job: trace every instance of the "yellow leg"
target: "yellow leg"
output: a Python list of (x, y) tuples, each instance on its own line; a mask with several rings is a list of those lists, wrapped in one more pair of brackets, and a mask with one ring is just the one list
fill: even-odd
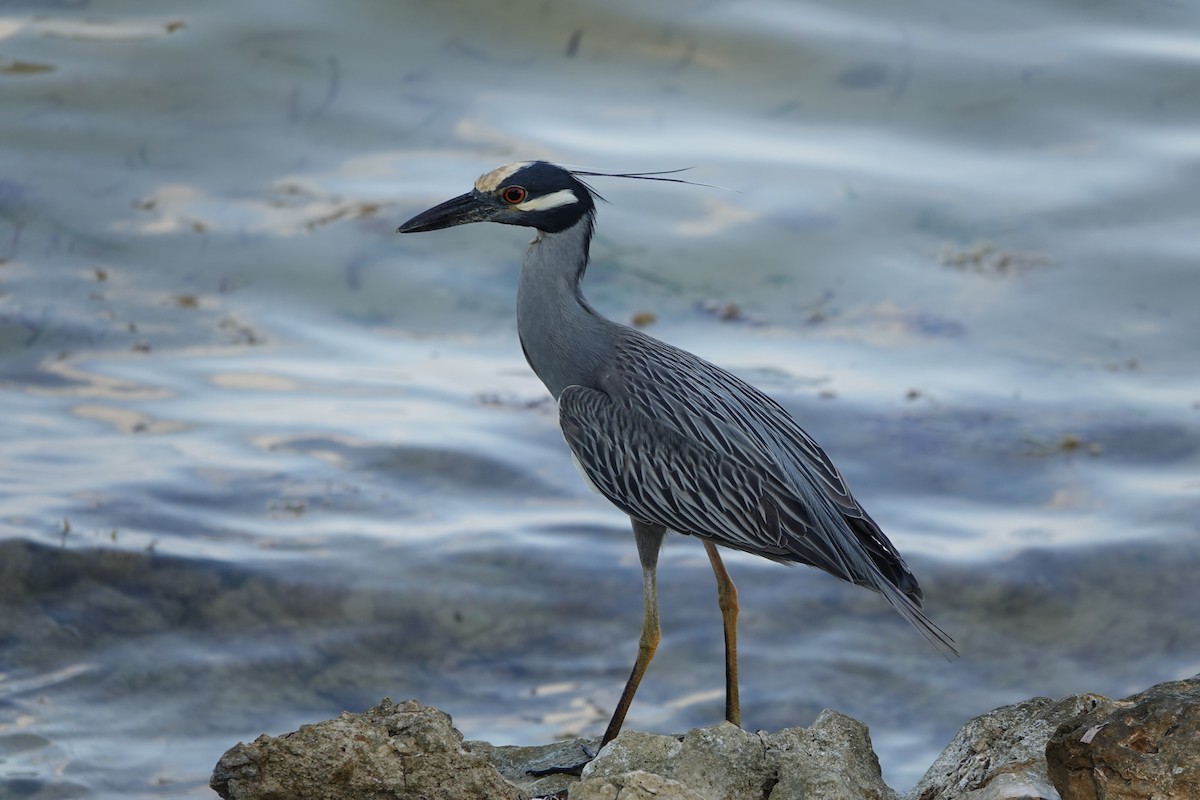
[(723, 621), (725, 644), (726, 686), (726, 720), (740, 727), (740, 709), (737, 661), (737, 616), (739, 611), (737, 590), (724, 565), (715, 544), (704, 540), (704, 545), (716, 578), (719, 605)]
[(629, 708), (642, 678), (654, 655), (661, 637), (658, 613), (656, 582), (656, 566), (659, 551), (666, 532), (665, 528), (634, 521), (633, 527), (643, 572), (644, 596), (644, 617), (637, 657), (618, 704), (601, 741), (601, 747), (614, 739), (620, 731)]

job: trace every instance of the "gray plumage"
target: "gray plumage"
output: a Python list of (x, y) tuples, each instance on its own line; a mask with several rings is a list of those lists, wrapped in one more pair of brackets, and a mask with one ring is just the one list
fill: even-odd
[(730, 373), (694, 355), (599, 315), (584, 298), (581, 290), (594, 226), (594, 210), (589, 210), (573, 225), (557, 233), (539, 232), (526, 251), (518, 291), (518, 331), (528, 363), (559, 403), (560, 426), (577, 462), (600, 493), (631, 517), (785, 563), (797, 562), (817, 567), (843, 580), (880, 592), (935, 645), (952, 650), (948, 637), (922, 614), (922, 591), (899, 553), (850, 493), (845, 481), (826, 454), (776, 401)]
[(922, 592), (900, 554), (853, 496), (832, 461), (779, 404), (734, 375), (694, 355), (603, 317), (586, 302), (581, 290), (595, 218), (594, 192), (571, 172), (542, 161), (508, 165), (481, 177), (474, 191), (425, 212), (401, 227), (401, 231), (427, 230), (484, 219), (538, 229), (526, 252), (519, 282), (517, 313), (519, 338), (530, 366), (558, 401), (562, 432), (580, 467), (597, 490), (646, 530), (668, 529), (781, 562), (809, 564), (848, 582), (879, 592), (933, 644), (947, 654), (954, 653), (953, 641), (921, 612)]

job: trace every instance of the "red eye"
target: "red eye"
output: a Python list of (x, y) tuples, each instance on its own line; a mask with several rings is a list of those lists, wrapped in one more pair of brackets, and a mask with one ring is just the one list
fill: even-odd
[(527, 196), (527, 191), (523, 187), (514, 185), (505, 188), (502, 193), (502, 197), (505, 202), (514, 205), (523, 202)]

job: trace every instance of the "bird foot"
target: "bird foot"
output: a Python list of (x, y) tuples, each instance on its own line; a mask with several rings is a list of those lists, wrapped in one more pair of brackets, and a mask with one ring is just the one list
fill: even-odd
[(584, 753), (586, 758), (578, 763), (570, 765), (557, 765), (545, 768), (533, 770), (527, 770), (527, 774), (534, 777), (543, 777), (551, 775), (567, 775), (580, 776), (584, 767), (594, 759), (596, 755), (584, 744), (580, 742), (580, 748)]

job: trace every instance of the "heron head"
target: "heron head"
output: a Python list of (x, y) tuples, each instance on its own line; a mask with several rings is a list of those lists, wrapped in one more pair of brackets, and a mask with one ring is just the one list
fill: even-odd
[(469, 223), (487, 221), (534, 228), (549, 233), (564, 231), (595, 210), (595, 196), (591, 189), (567, 169), (543, 161), (509, 163), (479, 177), (471, 191), (437, 205), (413, 217), (398, 228), (399, 233), (430, 231)]

